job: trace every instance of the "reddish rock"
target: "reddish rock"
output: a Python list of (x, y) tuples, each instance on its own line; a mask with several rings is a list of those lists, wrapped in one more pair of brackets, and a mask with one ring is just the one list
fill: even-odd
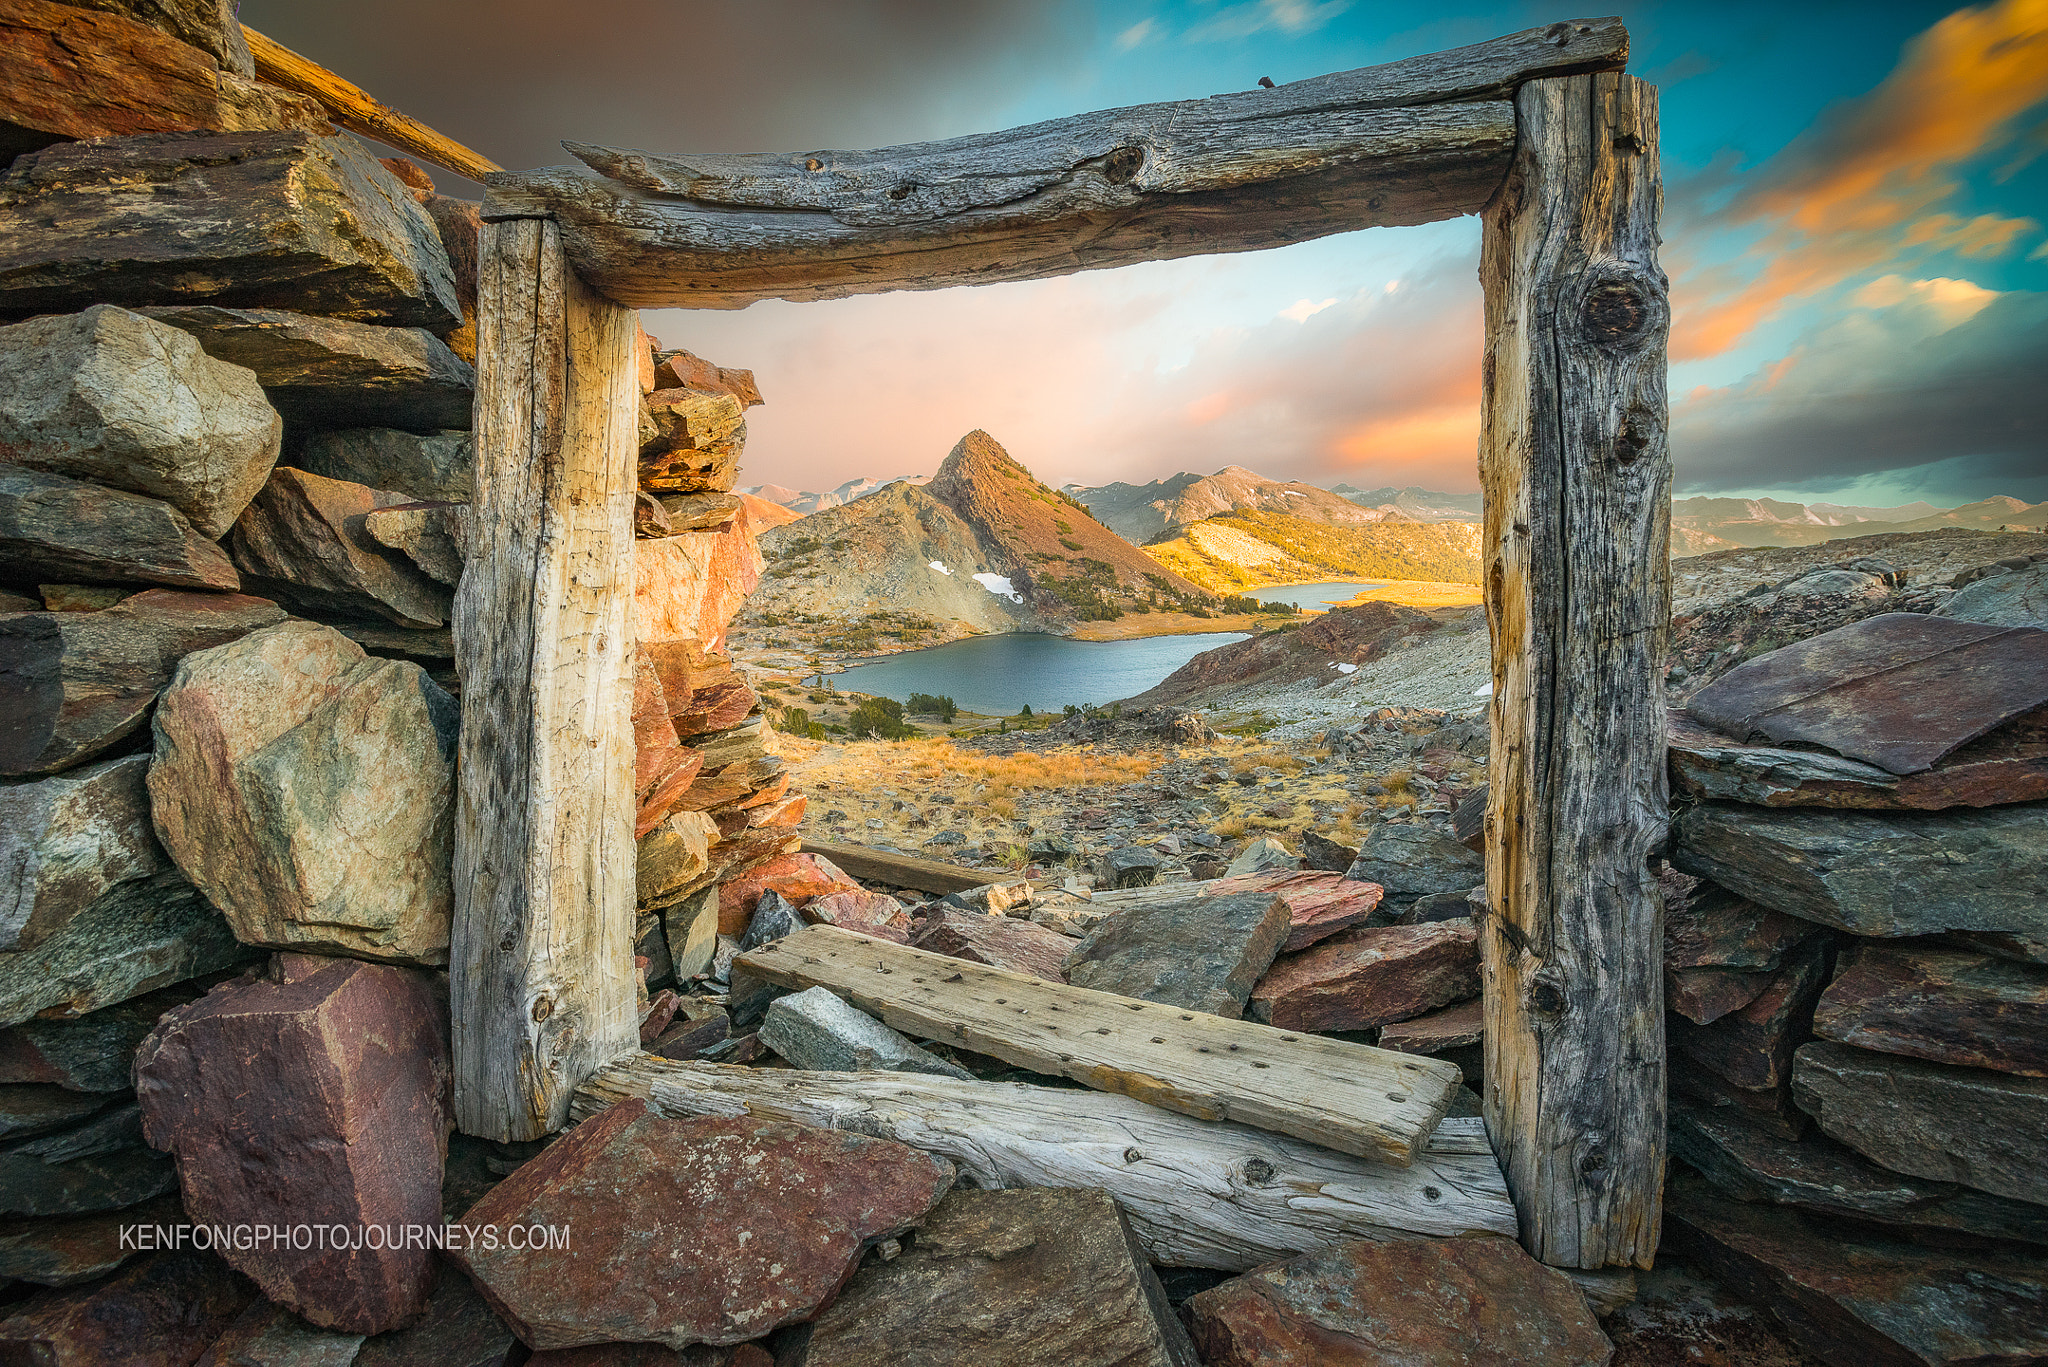
[[(268, 975), (238, 978), (167, 1014), (137, 1054), (136, 1083), (148, 1142), (175, 1155), (187, 1211), (195, 1222), (267, 1226), (436, 1226), (441, 1222), (440, 1187), (449, 1130), (449, 1061), (442, 1013), (426, 975), (402, 968), (286, 953), (273, 959)], [(226, 1253), (233, 1265), (259, 1283), (266, 1296), (323, 1328), (377, 1334), (411, 1321), (425, 1306), (436, 1275), (432, 1253), (404, 1245), (402, 1227), (395, 1247), (347, 1249), (258, 1246)]]
[[(921, 1220), (953, 1184), (953, 1165), (891, 1141), (753, 1118), (676, 1121), (659, 1117), (634, 1098), (575, 1128), (511, 1175), (463, 1218), (470, 1229), (498, 1228), (502, 1234), (495, 1250), (479, 1240), (453, 1257), (529, 1345), (541, 1350), (626, 1341), (682, 1346), (741, 1343), (816, 1314), (844, 1285), (869, 1243), (901, 1233)], [(510, 1248), (511, 1228), (565, 1228), (567, 1248)]]
[(364, 1339), (364, 1335), (317, 1329), (282, 1307), (264, 1300), (249, 1307), (209, 1348), (193, 1367), (352, 1367)]
[(863, 891), (833, 893), (814, 898), (799, 910), (809, 923), (834, 925), (844, 929), (908, 945), (915, 924), (904, 905), (891, 895)]
[(1769, 985), (1749, 1004), (1703, 1027), (1680, 1018), (1670, 1019), (1668, 1033), (1671, 1049), (1742, 1089), (1775, 1089), (1790, 1081), (1792, 1053), (1810, 1035), (1814, 1005), (1827, 978), (1830, 944), (1818, 937), (1804, 944), (1773, 977)]
[(1283, 1029), (1322, 1031), (1361, 1029), (1406, 1020), (1479, 993), (1481, 986), (1475, 925), (1469, 918), (1407, 926), (1355, 927), (1300, 953), (1279, 958), (1253, 991), (1249, 1015)]
[(1667, 1008), (1697, 1025), (1707, 1025), (1751, 1003), (1771, 984), (1773, 973), (1719, 968), (1697, 968), (1665, 971), (1665, 1003)]
[(1484, 1036), (1484, 1016), (1483, 1001), (1476, 998), (1416, 1018), (1386, 1026), (1380, 1035), (1380, 1047), (1401, 1052), (1432, 1055), (1480, 1044)]
[(649, 1343), (614, 1343), (543, 1351), (526, 1359), (525, 1367), (774, 1367), (775, 1359), (765, 1350), (756, 1344), (743, 1344), (736, 1347), (714, 1347), (702, 1345), (680, 1350)]
[(751, 370), (719, 367), (683, 349), (659, 353), (651, 385), (655, 390), (681, 387), (726, 393), (739, 400), (744, 408), (761, 405), (764, 401)]
[(141, 1254), (134, 1236), (123, 1234), (140, 1226), (168, 1228), (186, 1223), (176, 1196), (167, 1195), (140, 1205), (100, 1213), (61, 1218), (9, 1220), (0, 1235), (0, 1277), (51, 1287), (71, 1287), (100, 1278)]
[(737, 936), (745, 932), (763, 892), (777, 892), (800, 908), (812, 898), (843, 892), (863, 892), (861, 886), (822, 856), (796, 852), (772, 858), (720, 884), (718, 933)]
[(687, 532), (665, 538), (634, 541), (635, 634), (641, 643), (691, 640), (707, 651), (721, 650), (728, 624), (760, 582), (763, 562), (748, 519), (738, 518), (716, 530)]
[(946, 908), (920, 922), (909, 943), (931, 952), (1064, 984), (1063, 964), (1076, 945), (1071, 938), (1034, 923), (1001, 916)]
[(1291, 922), (1288, 936), (1280, 952), (1292, 954), (1370, 917), (1383, 901), (1383, 889), (1377, 884), (1343, 878), (1342, 872), (1310, 871), (1245, 875), (1218, 879), (1200, 886), (1202, 895), (1219, 896), (1242, 892), (1269, 891), (1280, 897), (1289, 909)]
[(1380, 1367), (1388, 1363), (1463, 1367), (1602, 1367), (1613, 1351), (1581, 1293), (1566, 1276), (1535, 1261), (1511, 1240), (1492, 1238), (1344, 1243), (1250, 1272), (1190, 1298), (1184, 1309), (1206, 1367)]
[(632, 720), (635, 742), (636, 839), (647, 835), (673, 811), (702, 768), (703, 756), (697, 749), (682, 746), (673, 721), (671, 706), (655, 661), (643, 651), (636, 658)]
[(1751, 1089), (1737, 1087), (1678, 1052), (1669, 1054), (1667, 1075), (1670, 1095), (1674, 1101), (1683, 1100), (1725, 1118), (1732, 1118), (1778, 1139), (1796, 1140), (1806, 1133), (1811, 1118), (1794, 1103), (1790, 1081), (1774, 1087)]
[(156, 1255), (105, 1282), (40, 1294), (11, 1308), (10, 1317), (0, 1321), (0, 1362), (50, 1367), (188, 1367), (256, 1298), (255, 1290), (214, 1254), (185, 1251)]
[(451, 1268), (444, 1268), (423, 1316), (414, 1326), (365, 1339), (349, 1367), (513, 1367), (525, 1351), (512, 1331), (480, 1295), (468, 1279)]
[(1713, 967), (1757, 971), (1775, 970), (1782, 964), (1785, 954), (1818, 929), (1811, 923), (1770, 910), (1713, 884), (1699, 883), (1682, 896), (1666, 896), (1664, 964), (1668, 971)]
[(1814, 1017), (1814, 1032), (1822, 1038), (1869, 1050), (2032, 1077), (2048, 1077), (2048, 970), (1964, 951), (1861, 941), (1844, 954), (1839, 973), (1820, 998)]
[(48, 774), (84, 762), (109, 750), (142, 727), (157, 696), (185, 655), (231, 641), (284, 619), (285, 613), (273, 602), (237, 594), (149, 590), (98, 612), (34, 612), (0, 616), (0, 775)]

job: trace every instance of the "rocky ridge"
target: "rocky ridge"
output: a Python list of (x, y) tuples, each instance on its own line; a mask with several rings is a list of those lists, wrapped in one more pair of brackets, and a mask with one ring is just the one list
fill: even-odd
[(1219, 514), (1253, 508), (1337, 526), (1363, 525), (1384, 520), (1389, 515), (1308, 483), (1274, 481), (1235, 464), (1206, 476), (1185, 472), (1141, 486), (1118, 482), (1098, 487), (1068, 485), (1062, 490), (1084, 505), (1103, 524), (1137, 546), (1170, 539), (1188, 525)]

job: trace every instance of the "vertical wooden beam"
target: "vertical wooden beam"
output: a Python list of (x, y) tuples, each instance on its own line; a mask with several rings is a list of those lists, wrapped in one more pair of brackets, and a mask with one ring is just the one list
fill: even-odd
[(1574, 1268), (1651, 1264), (1659, 1232), (1665, 1145), (1660, 897), (1649, 864), (1668, 823), (1663, 692), (1669, 613), (1666, 281), (1657, 260), (1660, 191), (1656, 89), (1622, 74), (1532, 80), (1517, 93), (1519, 147), (1510, 177), (1484, 215), (1485, 356), (1481, 459), (1494, 682), (1487, 851), (1485, 1119), (1521, 1217), (1524, 1244), (1545, 1263)]
[(638, 398), (634, 314), (585, 288), (568, 265), (552, 221), (517, 219), (484, 225), (480, 247), (475, 487), (469, 560), (455, 599), (453, 625), (463, 696), (451, 975), (456, 1115), (465, 1133), (503, 1141), (533, 1139), (565, 1124), (572, 1090), (591, 1072), (637, 1043), (631, 948), (634, 911), (631, 560)]

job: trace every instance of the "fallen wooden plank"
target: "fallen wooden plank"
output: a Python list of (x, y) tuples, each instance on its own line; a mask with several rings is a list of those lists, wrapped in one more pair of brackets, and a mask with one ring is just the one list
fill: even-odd
[(987, 872), (867, 847), (805, 840), (801, 852), (823, 856), (857, 880), (940, 894), (964, 891), (996, 881), (1014, 881)]
[(242, 30), (261, 81), (314, 98), (342, 127), (372, 138), (429, 163), (475, 181), (503, 168), (467, 147), (392, 108), (320, 65), (244, 25)]
[(1194, 254), (1261, 249), (1373, 225), (1424, 223), (1479, 211), (1499, 186), (1516, 146), (1512, 90), (1532, 77), (1620, 68), (1627, 59), (1627, 30), (1614, 18), (1552, 24), (1474, 46), (1268, 89), (1093, 113), (1008, 131), (864, 152), (669, 155), (567, 143), (603, 180), (564, 167), (492, 176), (484, 216), (550, 215), (561, 224), (579, 271), (613, 298), (635, 307), (743, 307), (761, 298), (811, 299), (1043, 277)]
[(589, 1080), (576, 1094), (571, 1115), (581, 1121), (630, 1096), (644, 1098), (657, 1113), (678, 1118), (754, 1115), (884, 1137), (952, 1159), (983, 1188), (1048, 1187), (1102, 1188), (1114, 1195), (1155, 1263), (1237, 1271), (1347, 1240), (1516, 1233), (1514, 1209), (1478, 1117), (1444, 1120), (1411, 1167), (1393, 1167), (1237, 1124), (1193, 1119), (1116, 1094), (885, 1072), (808, 1072), (665, 1060), (642, 1052), (620, 1059)]
[(907, 1034), (951, 1044), (1201, 1119), (1232, 1120), (1345, 1152), (1406, 1166), (1422, 1151), (1463, 1079), (1456, 1065), (1058, 984), (896, 945), (816, 924), (736, 959), (734, 972), (793, 989), (821, 985)]

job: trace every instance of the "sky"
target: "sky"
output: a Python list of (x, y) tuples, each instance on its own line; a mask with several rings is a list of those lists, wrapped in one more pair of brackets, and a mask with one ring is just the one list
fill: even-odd
[[(1660, 86), (1665, 203), (1662, 260), (1672, 286), (1671, 430), (1678, 491), (1876, 505), (2048, 496), (2048, 0), (1994, 0), (1986, 5), (1721, 1), (1627, 6), (1632, 71)], [(1348, 233), (1276, 250), (1154, 263), (1040, 281), (717, 311), (647, 310), (642, 321), (662, 342), (756, 374), (767, 404), (751, 411), (743, 482), (822, 490), (852, 478), (930, 473), (962, 433), (983, 427), (1048, 483), (1136, 482), (1241, 464), (1273, 478), (1467, 492), (1477, 487), (1480, 315), (1476, 217), (1419, 227)], [(241, 0), (242, 20), (508, 168), (569, 164), (561, 139), (671, 152), (861, 149), (989, 131), (1100, 108), (1190, 98), (1390, 61), (1579, 16), (1548, 6), (1348, 0), (496, 0), (488, 6), (454, 0)], [(480, 188), (436, 171), (443, 192), (477, 197)]]

